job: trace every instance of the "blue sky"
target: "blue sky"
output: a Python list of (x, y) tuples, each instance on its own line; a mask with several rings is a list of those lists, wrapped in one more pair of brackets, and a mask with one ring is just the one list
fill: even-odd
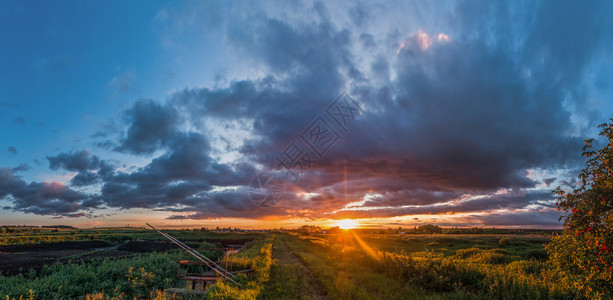
[[(0, 224), (27, 224), (119, 225), (151, 218), (167, 226), (223, 225), (230, 222), (259, 227), (297, 224), (301, 222), (324, 223), (343, 218), (359, 218), (363, 224), (384, 226), (435, 223), (447, 226), (496, 226), (557, 227), (557, 213), (550, 190), (559, 185), (570, 188), (582, 163), (579, 157), (582, 139), (597, 135), (596, 126), (613, 115), (611, 81), (613, 77), (611, 4), (605, 1), (483, 2), (392, 2), (359, 1), (354, 3), (299, 1), (234, 2), (96, 1), (0, 1), (0, 171)], [(338, 133), (339, 140), (323, 154), (305, 146), (312, 159), (308, 168), (293, 166), (299, 177), (289, 179), (277, 160), (300, 135), (320, 116)], [(283, 195), (271, 207), (261, 207), (253, 198), (252, 179), (259, 174), (270, 174), (282, 183)], [(340, 95), (345, 95), (363, 111), (347, 127), (339, 126), (324, 110)]]

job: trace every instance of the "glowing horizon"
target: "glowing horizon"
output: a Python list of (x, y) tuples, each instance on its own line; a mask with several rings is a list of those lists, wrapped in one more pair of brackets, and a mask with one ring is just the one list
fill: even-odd
[(341, 229), (353, 229), (358, 228), (360, 227), (360, 223), (358, 221), (350, 219), (342, 219), (344, 220), (339, 220), (333, 223), (333, 226), (337, 226)]

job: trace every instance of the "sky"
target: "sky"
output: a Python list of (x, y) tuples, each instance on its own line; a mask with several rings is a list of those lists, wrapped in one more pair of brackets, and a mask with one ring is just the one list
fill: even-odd
[(164, 1), (0, 1), (0, 225), (143, 226), (146, 221), (162, 227), (239, 227), (251, 228), (296, 227), (304, 224), (329, 226), (349, 217), (368, 227), (392, 227), (431, 224), (449, 227), (561, 228), (552, 189), (577, 187), (577, 176), (584, 163), (580, 156), (585, 139), (598, 137), (597, 125), (613, 117), (613, 2), (607, 1)]

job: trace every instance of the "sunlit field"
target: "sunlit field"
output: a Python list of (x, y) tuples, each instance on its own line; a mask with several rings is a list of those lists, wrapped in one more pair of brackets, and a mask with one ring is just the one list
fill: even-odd
[[(233, 270), (252, 269), (251, 273), (238, 275), (238, 285), (223, 279), (208, 287), (204, 293), (196, 295), (167, 292), (171, 288), (185, 288), (185, 282), (177, 279), (177, 266), (179, 250), (154, 231), (134, 228), (82, 230), (67, 228), (50, 229), (22, 228), (18, 232), (1, 234), (0, 258), (3, 274), (0, 278), (0, 296), (4, 299), (68, 299), (77, 298), (100, 299), (490, 299), (568, 299), (577, 297), (561, 276), (550, 267), (544, 246), (555, 233), (510, 231), (495, 234), (461, 233), (419, 234), (399, 230), (339, 229), (344, 224), (347, 228), (358, 226), (349, 222), (339, 222), (339, 227), (328, 230), (299, 230), (256, 232), (246, 232), (214, 230), (165, 230), (194, 248), (219, 247), (232, 243), (240, 245), (240, 250), (230, 257)], [(13, 263), (22, 259), (24, 254), (33, 259), (22, 260), (24, 266), (15, 268)], [(210, 257), (217, 254), (206, 252)]]

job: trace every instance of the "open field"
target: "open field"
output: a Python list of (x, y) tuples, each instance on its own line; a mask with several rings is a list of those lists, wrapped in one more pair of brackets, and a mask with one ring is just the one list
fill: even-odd
[(229, 257), (234, 270), (251, 269), (251, 274), (238, 276), (239, 285), (220, 280), (201, 295), (184, 296), (163, 292), (169, 288), (182, 288), (186, 284), (176, 278), (179, 252), (176, 246), (151, 230), (128, 228), (81, 230), (67, 229), (3, 234), (0, 249), (0, 297), (10, 299), (24, 297), (43, 299), (93, 298), (98, 299), (168, 298), (211, 299), (489, 299), (493, 298), (514, 299), (568, 299), (577, 297), (549, 265), (544, 247), (552, 235), (548, 233), (514, 234), (385, 234), (346, 230), (331, 234), (314, 233), (307, 234), (290, 231), (250, 232), (227, 232), (203, 230), (166, 230), (170, 234), (194, 248), (217, 247), (240, 247), (239, 252)]

